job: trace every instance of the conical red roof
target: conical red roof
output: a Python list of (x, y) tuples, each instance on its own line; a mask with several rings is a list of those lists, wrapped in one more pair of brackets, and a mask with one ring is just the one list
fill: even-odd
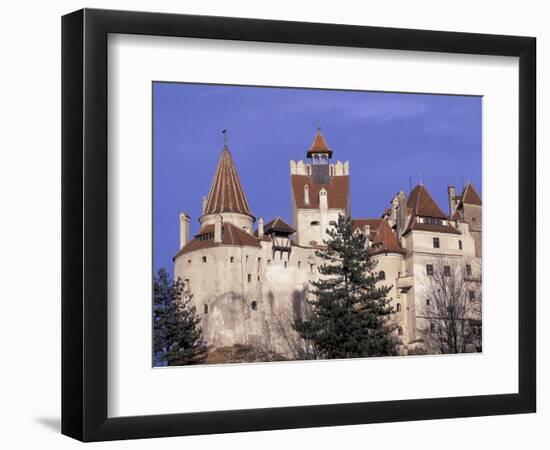
[(311, 158), (313, 154), (327, 153), (329, 154), (329, 158), (332, 157), (332, 150), (328, 146), (320, 130), (318, 130), (311, 146), (307, 153), (307, 158)]
[(204, 215), (228, 212), (244, 214), (253, 216), (248, 205), (243, 188), (242, 187), (230, 152), (228, 148), (224, 147), (221, 154), (207, 199)]
[(469, 204), (481, 206), (482, 204), (481, 199), (479, 195), (476, 191), (471, 183), (472, 182), (468, 182), (463, 192), (461, 201), (465, 204)]

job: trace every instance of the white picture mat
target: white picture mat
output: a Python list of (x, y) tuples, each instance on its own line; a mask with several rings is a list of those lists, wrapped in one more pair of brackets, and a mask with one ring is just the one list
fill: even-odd
[[(108, 45), (109, 141), (109, 262), (108, 413), (110, 417), (217, 410), (509, 393), (518, 391), (518, 318), (517, 303), (518, 281), (518, 58), (389, 51), (142, 36), (110, 35)], [(483, 95), (483, 200), (484, 204), (483, 269), (483, 354), (451, 356), (404, 357), (308, 362), (292, 362), (153, 369), (151, 365), (152, 202), (151, 93), (153, 80), (213, 83)]]

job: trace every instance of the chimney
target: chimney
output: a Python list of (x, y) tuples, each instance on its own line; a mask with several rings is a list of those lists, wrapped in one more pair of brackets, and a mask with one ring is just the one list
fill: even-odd
[(401, 238), (402, 234), (405, 230), (407, 223), (408, 216), (407, 205), (407, 199), (405, 193), (401, 190), (397, 195), (398, 206), (396, 213), (397, 219), (396, 221), (398, 238)]
[(180, 216), (180, 249), (188, 243), (190, 239), (190, 217), (185, 213), (181, 213)]
[(453, 185), (449, 185), (448, 187), (449, 207), (449, 216), (451, 216), (454, 214), (456, 205), (455, 200), (455, 186)]
[(264, 221), (262, 217), (261, 216), (258, 220), (258, 237), (261, 238), (264, 236)]
[(319, 192), (319, 208), (322, 210), (327, 210), (328, 208), (328, 193), (325, 188), (322, 188)]
[(218, 214), (215, 218), (214, 229), (214, 242), (217, 243), (221, 243), (222, 241), (222, 216)]
[(202, 214), (204, 214), (206, 210), (207, 202), (207, 197), (205, 196), (203, 196), (202, 201)]
[(370, 225), (366, 224), (368, 225), (364, 225), (363, 229), (363, 233), (366, 238), (365, 243), (366, 248), (368, 248), (370, 245), (369, 237), (370, 233)]

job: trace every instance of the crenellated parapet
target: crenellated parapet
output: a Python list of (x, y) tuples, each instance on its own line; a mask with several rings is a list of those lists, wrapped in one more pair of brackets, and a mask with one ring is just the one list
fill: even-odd
[[(301, 160), (297, 161), (291, 160), (290, 163), (290, 175), (302, 175), (311, 176), (312, 172), (312, 164)], [(330, 176), (349, 176), (349, 170), (350, 166), (349, 161), (342, 162), (340, 161), (335, 161), (337, 162), (329, 164)]]

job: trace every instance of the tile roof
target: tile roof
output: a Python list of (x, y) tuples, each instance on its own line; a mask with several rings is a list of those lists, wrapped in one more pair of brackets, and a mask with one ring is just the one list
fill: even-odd
[[(328, 208), (334, 208), (343, 209), (347, 210), (348, 206), (349, 180), (349, 176), (332, 176), (329, 184), (317, 184), (313, 183), (311, 177), (307, 175), (291, 175), (291, 183), (295, 204), (297, 208), (306, 209), (315, 209), (319, 208), (319, 192), (323, 187), (327, 191), (328, 197)], [(306, 206), (304, 196), (304, 186), (308, 184), (310, 203)]]
[(199, 232), (183, 247), (182, 247), (174, 257), (174, 260), (181, 255), (192, 252), (197, 250), (222, 246), (245, 246), (260, 247), (259, 239), (232, 224), (228, 222), (222, 224), (222, 239), (221, 243), (215, 243), (213, 239), (201, 239), (201, 236), (203, 236), (214, 233), (214, 225), (212, 224), (203, 226)]
[(296, 231), (283, 220), (279, 217), (276, 218), (267, 223), (264, 227), (264, 234), (269, 234), (270, 232), (277, 231), (287, 234), (292, 234)]
[(449, 220), (448, 216), (443, 213), (423, 185), (417, 185), (411, 192), (407, 202), (407, 206), (410, 216), (409, 222), (403, 233), (403, 235), (413, 230), (427, 231), (454, 234), (462, 234), (458, 230), (453, 227), (447, 221), (447, 225), (430, 223), (420, 223), (418, 219), (420, 217), (445, 220)]
[(402, 248), (388, 223), (385, 219), (352, 219), (352, 226), (353, 230), (358, 229), (363, 231), (365, 225), (370, 225), (370, 233), (369, 238), (372, 243), (371, 254), (377, 254), (389, 252), (406, 254), (406, 251)]
[(454, 221), (461, 220), (462, 220), (462, 217), (458, 209), (456, 209), (452, 216), (451, 215), (450, 220)]
[(412, 209), (412, 214), (418, 216), (446, 219), (447, 217), (437, 205), (423, 185), (417, 185), (411, 192), (407, 202), (407, 207)]
[(469, 180), (462, 194), (461, 202), (464, 204), (468, 204), (481, 206), (482, 202), (480, 197), (471, 183)]
[(408, 225), (403, 233), (403, 235), (407, 234), (409, 231), (414, 230), (436, 232), (443, 233), (456, 234), (460, 234), (462, 233), (449, 224), (445, 225), (424, 223), (419, 223), (416, 216), (411, 216), (410, 220)]
[(216, 170), (208, 196), (205, 209), (203, 215), (214, 214), (229, 212), (244, 214), (253, 216), (246, 199), (246, 197), (238, 176), (231, 154), (228, 148), (224, 145)]
[(307, 153), (307, 158), (311, 158), (313, 154), (328, 153), (329, 158), (331, 158), (333, 152), (328, 146), (323, 136), (319, 130), (318, 130), (311, 146)]

